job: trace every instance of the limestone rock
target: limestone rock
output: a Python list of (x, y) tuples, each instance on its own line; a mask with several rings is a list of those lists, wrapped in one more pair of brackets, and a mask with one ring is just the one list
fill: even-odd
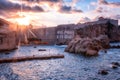
[(86, 56), (94, 56), (98, 55), (98, 52), (95, 50), (87, 50), (86, 52)]
[(86, 37), (88, 38), (81, 38), (79, 37), (75, 38), (70, 42), (65, 50), (66, 52), (75, 53), (82, 54), (88, 56), (94, 56), (98, 55), (98, 51), (102, 49), (110, 47), (109, 46), (109, 40), (107, 36), (105, 35), (100, 35), (99, 37), (91, 38)]

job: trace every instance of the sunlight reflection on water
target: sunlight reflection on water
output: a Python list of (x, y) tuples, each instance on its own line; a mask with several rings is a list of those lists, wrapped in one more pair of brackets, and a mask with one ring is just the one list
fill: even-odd
[[(102, 80), (114, 80), (118, 78), (120, 78), (119, 76), (120, 74), (120, 68), (117, 69), (117, 72), (116, 70), (112, 70), (109, 68), (109, 64), (114, 61), (116, 61), (120, 62), (120, 49), (109, 49), (108, 48), (107, 53), (103, 53), (105, 52), (103, 51), (98, 52), (101, 54), (97, 57), (94, 57), (90, 58), (84, 57), (78, 54), (73, 54), (65, 52), (64, 51), (65, 46), (36, 46), (36, 48), (33, 47), (35, 46), (22, 46), (21, 48), (12, 52), (9, 53), (11, 54), (1, 54), (1, 55), (2, 58), (9, 57), (26, 56), (30, 56), (35, 55), (39, 56), (40, 55), (57, 54), (64, 54), (65, 56), (65, 58), (63, 59), (57, 59), (43, 60), (39, 60), (27, 61), (15, 63), (0, 64), (0, 71), (4, 71), (2, 72), (0, 72), (0, 80), (4, 78), (8, 78), (5, 75), (7, 74), (9, 79), (12, 80), (95, 80), (99, 79)], [(102, 68), (106, 68), (110, 69), (110, 73), (109, 74), (105, 76), (100, 76), (102, 75), (97, 74), (99, 69), (101, 69)], [(40, 49), (46, 49), (46, 51), (37, 51)], [(4, 68), (2, 67), (3, 65), (4, 67)], [(6, 65), (8, 66), (5, 66)]]

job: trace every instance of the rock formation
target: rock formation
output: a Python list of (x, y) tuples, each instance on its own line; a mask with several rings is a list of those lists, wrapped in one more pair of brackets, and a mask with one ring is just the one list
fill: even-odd
[(109, 46), (109, 38), (105, 35), (101, 35), (98, 37), (91, 38), (85, 37), (87, 38), (81, 38), (77, 36), (78, 37), (76, 37), (70, 42), (65, 50), (67, 52), (74, 53), (78, 53), (88, 56), (94, 56), (98, 55), (98, 51), (102, 49), (108, 48)]
[[(91, 23), (90, 25), (90, 23), (84, 26), (84, 27), (78, 27), (80, 28), (76, 29), (75, 33), (77, 34), (75, 35), (78, 35), (83, 38), (87, 37), (94, 38), (92, 37), (97, 37), (101, 35), (107, 35), (111, 42), (118, 41), (120, 41), (120, 36), (119, 38), (120, 34), (120, 27), (116, 26), (111, 23), (109, 22), (111, 21), (108, 21), (104, 23), (98, 23), (100, 24), (95, 23), (93, 24)], [(77, 25), (79, 26), (79, 24)]]

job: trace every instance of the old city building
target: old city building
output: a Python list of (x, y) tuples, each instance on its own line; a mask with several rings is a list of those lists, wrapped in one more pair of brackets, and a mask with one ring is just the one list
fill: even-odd
[(42, 41), (43, 42), (47, 42), (49, 44), (67, 44), (76, 36), (80, 36), (81, 38), (84, 37), (90, 37), (90, 38), (99, 36), (100, 35), (108, 35), (109, 39), (111, 40), (109, 41), (120, 41), (120, 38), (117, 36), (120, 36), (120, 28), (118, 26), (118, 20), (109, 19), (99, 18), (99, 20), (97, 21), (89, 22), (81, 24), (80, 23), (76, 24), (69, 24), (59, 25), (55, 27), (46, 27), (42, 28), (32, 29), (31, 30), (27, 36), (29, 39), (32, 38), (36, 38)]
[[(55, 44), (56, 43), (56, 27), (38, 28), (37, 29), (31, 29), (27, 35), (28, 35), (28, 39), (36, 39), (38, 41), (39, 40), (39, 41), (42, 41), (40, 42), (42, 44), (43, 43), (44, 44), (45, 43), (45, 44)], [(39, 42), (38, 42), (39, 43)]]
[(74, 36), (74, 30), (75, 24), (70, 24), (66, 25), (58, 25), (56, 31), (56, 44), (67, 44)]
[[(50, 44), (67, 44), (76, 36), (80, 36), (81, 38), (84, 37), (88, 37), (93, 38), (91, 37), (96, 37), (102, 34), (103, 35), (108, 35), (108, 37), (109, 37), (111, 41), (120, 41), (120, 37), (117, 36), (120, 36), (120, 28), (118, 26), (118, 20), (109, 19), (105, 19), (101, 18), (97, 21), (84, 23), (83, 24), (77, 23), (79, 24), (73, 24), (59, 25), (55, 27), (50, 27), (38, 28), (34, 29), (27, 27), (24, 28), (26, 29), (21, 31), (21, 29), (16, 28), (17, 30), (17, 35), (16, 32), (12, 29), (11, 28), (10, 23), (2, 19), (0, 19), (0, 50), (9, 49), (11, 49), (16, 48), (17, 44), (16, 43), (20, 42), (18, 41), (24, 42), (31, 40), (36, 43), (43, 42)], [(10, 46), (7, 46), (8, 45)]]
[(16, 36), (16, 32), (11, 29), (10, 27), (10, 23), (9, 22), (5, 20), (0, 18), (0, 51), (9, 50), (11, 50), (17, 48)]
[(77, 24), (77, 26), (75, 30), (77, 36), (78, 35), (81, 37), (91, 37), (89, 38), (98, 37), (100, 35), (108, 35), (108, 36), (111, 42), (112, 41), (120, 41), (120, 38), (117, 36), (120, 36), (120, 30), (118, 26), (118, 20), (108, 19), (99, 19), (98, 21), (86, 23), (84, 24)]

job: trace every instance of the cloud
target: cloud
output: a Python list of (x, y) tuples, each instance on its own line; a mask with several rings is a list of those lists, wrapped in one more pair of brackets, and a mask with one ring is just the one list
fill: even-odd
[(120, 20), (120, 15), (118, 15), (120, 14), (116, 15), (104, 16), (96, 16), (93, 20), (95, 21), (99, 19), (100, 17), (107, 18), (111, 19)]
[[(48, 9), (52, 8), (52, 10), (54, 10), (54, 8), (58, 8), (58, 10), (57, 11), (62, 13), (81, 13), (83, 11), (79, 9), (76, 9), (74, 8), (75, 4), (78, 2), (82, 0), (69, 0), (69, 1), (63, 1), (63, 0), (37, 0), (35, 1), (35, 0), (24, 0), (24, 2), (27, 2), (28, 4), (31, 4), (31, 1), (33, 3), (34, 2), (34, 3), (37, 3), (38, 5), (45, 6), (43, 8), (45, 8), (45, 11), (47, 7), (48, 7)], [(47, 3), (48, 5), (47, 7), (45, 7)], [(47, 10), (47, 11), (50, 11), (50, 10)], [(49, 7), (48, 7), (49, 6)]]
[(95, 11), (101, 13), (103, 12), (103, 8), (102, 7), (98, 7), (98, 9), (97, 7)]
[(61, 0), (25, 0), (22, 2), (33, 3), (41, 3), (45, 2), (50, 3), (55, 3), (63, 1)]
[(63, 6), (60, 6), (59, 11), (59, 12), (64, 13), (82, 13), (84, 11), (80, 10), (74, 9), (70, 6), (65, 6), (67, 5)]
[(87, 17), (83, 17), (79, 20), (79, 24), (80, 23), (90, 22), (91, 20), (91, 19)]
[(98, 0), (98, 3), (101, 4), (107, 5), (109, 3), (105, 0)]
[(119, 15), (115, 15), (109, 16), (114, 19), (120, 20), (120, 15), (118, 14)]
[(113, 14), (116, 15), (117, 15), (120, 9), (120, 2), (114, 2), (116, 1), (112, 2), (108, 2), (107, 0), (99, 0), (96, 2), (92, 2), (89, 4), (93, 6), (91, 7), (94, 7), (93, 11), (90, 12), (97, 15), (95, 16), (99, 16), (108, 17)]
[(110, 7), (114, 7), (112, 8), (116, 7), (120, 7), (120, 2), (108, 2), (105, 0), (98, 0), (98, 4), (102, 5), (106, 5)]
[(42, 8), (38, 6), (35, 6), (31, 8), (33, 11), (41, 12), (45, 12), (44, 11)]
[(69, 6), (63, 6), (59, 9), (62, 11), (68, 12), (71, 11), (72, 8)]
[(116, 15), (115, 17), (116, 19), (120, 19), (120, 15)]
[[(42, 1), (54, 2), (59, 2), (61, 0), (44, 0)], [(42, 0), (37, 0), (40, 1)]]
[[(3, 11), (8, 11), (9, 12), (10, 11), (15, 12), (20, 11), (21, 5), (17, 3), (13, 3), (7, 0), (0, 0), (0, 10)], [(34, 11), (43, 12), (44, 11), (41, 7), (37, 6), (32, 6), (32, 7), (24, 4), (21, 6), (25, 9), (22, 10), (27, 11)]]
[(94, 11), (94, 12), (99, 13), (104, 13), (105, 11), (105, 13), (109, 11), (102, 7), (97, 7)]
[(98, 4), (95, 2), (90, 2), (90, 5), (95, 6)]
[(77, 3), (78, 3), (82, 0), (65, 0), (67, 1), (63, 3), (72, 7), (75, 7)]

